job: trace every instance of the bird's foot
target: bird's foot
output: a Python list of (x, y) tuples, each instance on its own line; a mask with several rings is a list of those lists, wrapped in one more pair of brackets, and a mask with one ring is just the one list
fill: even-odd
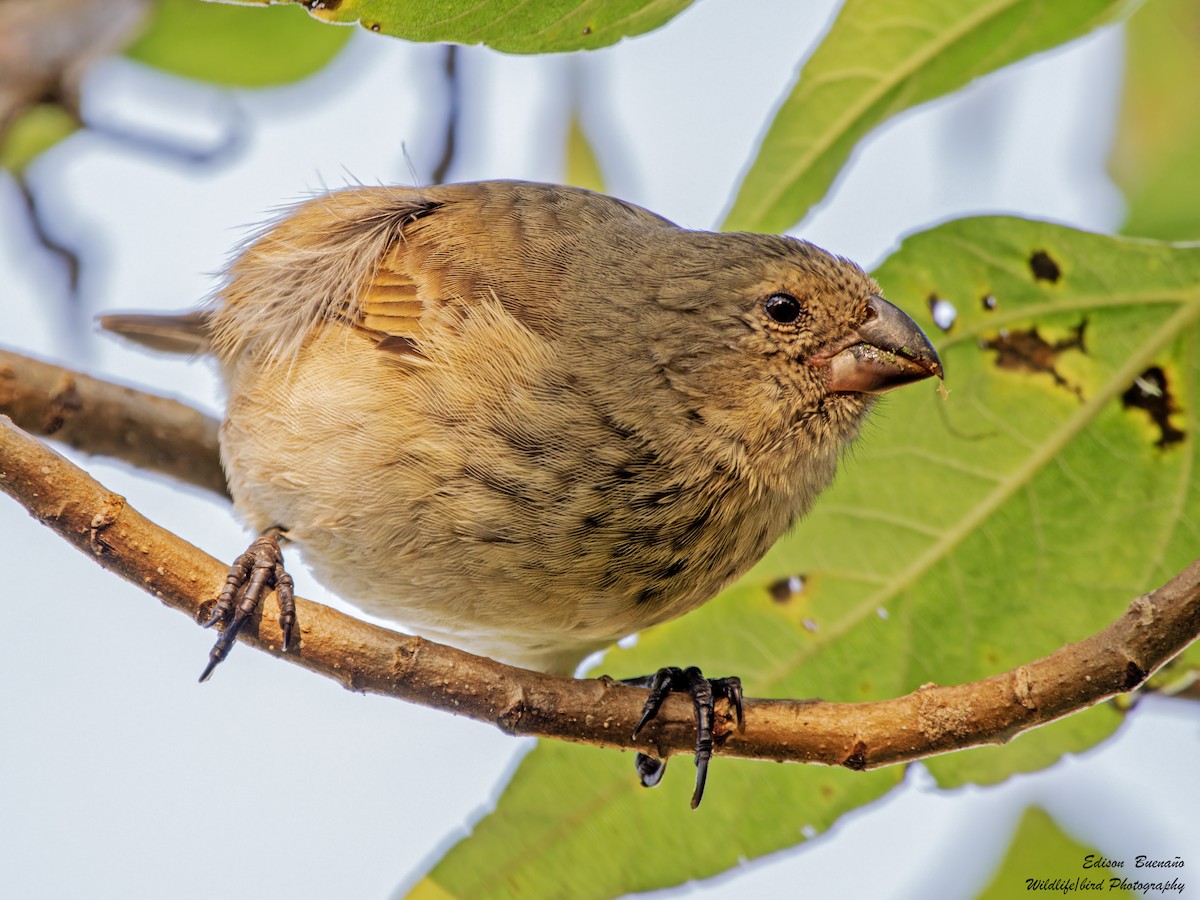
[(226, 582), (210, 617), (204, 624), (205, 629), (223, 621), (226, 625), (210, 652), (209, 660), (200, 678), (201, 683), (208, 679), (217, 665), (228, 655), (239, 633), (251, 616), (265, 591), (276, 589), (280, 608), (279, 625), (283, 635), (282, 647), (285, 652), (291, 647), (296, 621), (293, 580), (284, 568), (280, 540), (284, 533), (284, 528), (276, 526), (265, 530), (231, 566)]
[[(706, 679), (698, 667), (664, 667), (653, 675), (623, 680), (630, 685), (649, 688), (650, 694), (643, 708), (642, 716), (634, 730), (634, 737), (656, 716), (667, 694), (674, 692), (686, 692), (692, 697), (697, 723), (696, 748), (695, 753), (696, 781), (691, 803), (693, 809), (698, 807), (703, 797), (708, 767), (713, 751), (713, 730), (715, 715), (715, 698), (725, 698), (734, 710), (738, 732), (744, 731), (742, 684), (738, 677)], [(663, 776), (667, 762), (639, 752), (635, 761), (641, 783), (648, 788), (657, 785)]]

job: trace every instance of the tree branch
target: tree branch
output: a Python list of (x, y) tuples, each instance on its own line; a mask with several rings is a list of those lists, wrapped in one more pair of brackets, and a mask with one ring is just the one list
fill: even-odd
[(100, 380), (64, 368), (0, 349), (0, 413), (8, 416), (25, 431), (57, 440), (85, 453), (119, 458), (137, 467), (159, 473), (228, 497), (217, 441), (219, 421), (178, 401)]
[[(1124, 615), (1102, 632), (1014, 670), (970, 684), (950, 687), (926, 686), (895, 700), (855, 704), (789, 700), (746, 700), (746, 733), (734, 733), (728, 709), (719, 710), (717, 732), (722, 755), (819, 763), (863, 769), (914, 760), (955, 749), (1004, 742), (1019, 733), (1132, 689), (1192, 641), (1200, 631), (1200, 563), (1199, 559), (1164, 586), (1133, 601)], [(400, 698), (493, 724), (507, 733), (556, 738), (622, 749), (638, 748), (662, 756), (694, 750), (694, 717), (688, 701), (672, 696), (638, 739), (630, 737), (647, 693), (606, 679), (576, 680), (524, 671), (418, 638), (395, 633), (297, 598), (302, 643), (297, 650), (282, 655), (274, 600), (268, 597), (264, 611), (241, 635), (245, 642), (335, 680), (350, 689)], [(17, 499), (38, 519), (98, 562), (199, 622), (207, 618), (227, 571), (223, 564), (148, 520), (69, 461), (0, 416), (0, 489)]]

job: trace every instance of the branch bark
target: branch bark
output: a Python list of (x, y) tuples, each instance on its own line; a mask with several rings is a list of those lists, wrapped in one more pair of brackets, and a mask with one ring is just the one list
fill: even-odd
[[(1165, 585), (1133, 601), (1124, 615), (1102, 632), (1014, 670), (970, 684), (945, 687), (927, 685), (897, 700), (854, 704), (796, 700), (746, 700), (746, 733), (735, 733), (728, 709), (719, 710), (717, 729), (720, 752), (727, 756), (818, 763), (864, 769), (915, 760), (960, 748), (1005, 742), (1020, 733), (1134, 688), (1200, 634), (1200, 563), (1200, 559)], [(647, 693), (606, 679), (574, 680), (516, 669), (445, 646), (371, 625), (297, 597), (301, 639), (298, 649), (283, 655), (274, 600), (269, 597), (262, 612), (244, 631), (240, 640), (335, 680), (349, 689), (391, 696), (487, 722), (508, 733), (548, 737), (624, 749), (640, 749), (663, 757), (694, 750), (694, 717), (688, 701), (672, 696), (638, 739), (630, 737)], [(207, 618), (226, 573), (225, 565), (143, 517), (124, 500), (6, 418), (0, 417), (0, 489), (22, 503), (33, 516), (101, 564), (199, 622)]]
[(0, 348), (0, 413), (8, 416), (25, 431), (61, 442), (85, 453), (119, 458), (137, 467), (167, 475), (175, 479), (229, 497), (218, 450), (219, 421), (175, 400), (107, 382)]

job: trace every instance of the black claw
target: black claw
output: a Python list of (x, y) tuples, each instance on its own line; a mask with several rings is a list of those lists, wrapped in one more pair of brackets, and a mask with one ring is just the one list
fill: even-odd
[(739, 733), (744, 733), (745, 728), (743, 702), (743, 690), (740, 678), (734, 677), (721, 678), (713, 681), (714, 690), (725, 696), (734, 709), (736, 726)]
[(203, 625), (207, 628), (222, 621), (227, 621), (225, 629), (218, 637), (209, 655), (209, 660), (200, 678), (201, 683), (208, 680), (217, 665), (227, 657), (239, 633), (252, 616), (263, 593), (275, 586), (280, 606), (279, 624), (283, 633), (283, 651), (291, 649), (296, 620), (293, 581), (284, 569), (279, 541), (284, 529), (274, 527), (265, 531), (231, 566), (225, 585), (209, 619)]
[(649, 696), (644, 705), (642, 715), (633, 732), (635, 738), (644, 726), (656, 716), (666, 696), (672, 689), (672, 682), (678, 682), (683, 676), (682, 670), (675, 667), (665, 667), (658, 670), (654, 675), (641, 678), (627, 679), (627, 683), (649, 688)]
[[(656, 716), (667, 694), (671, 692), (686, 692), (692, 697), (697, 723), (696, 749), (695, 753), (696, 781), (691, 803), (693, 809), (697, 808), (702, 800), (714, 744), (715, 698), (725, 698), (733, 708), (738, 731), (744, 731), (743, 695), (740, 679), (735, 677), (706, 679), (698, 667), (683, 669), (676, 667), (665, 667), (651, 676), (625, 680), (628, 684), (649, 688), (649, 695), (644, 705), (642, 715), (633, 732), (636, 737), (645, 725)], [(638, 752), (635, 763), (642, 785), (652, 787), (660, 781), (665, 770), (666, 762)]]
[(635, 765), (642, 785), (648, 788), (656, 786), (661, 781), (667, 765), (667, 760), (661, 760), (638, 751), (635, 760)]
[(694, 791), (690, 803), (692, 809), (697, 809), (702, 800), (706, 783), (708, 767), (711, 756), (711, 750), (707, 755), (701, 756), (698, 752), (695, 761), (697, 771)]
[(294, 620), (290, 621), (283, 621), (282, 616), (281, 617), (280, 625), (282, 633), (282, 641), (281, 648), (283, 652), (289, 652), (292, 648), (292, 641), (293, 631), (295, 623)]
[(279, 623), (282, 634), (282, 648), (285, 653), (293, 647), (293, 636), (296, 623), (296, 617), (293, 579), (284, 569), (281, 560), (275, 567), (275, 581), (276, 591), (280, 608)]

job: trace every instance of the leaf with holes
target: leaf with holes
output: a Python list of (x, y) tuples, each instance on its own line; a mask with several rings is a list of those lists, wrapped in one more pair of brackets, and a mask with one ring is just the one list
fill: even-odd
[(495, 49), (513, 53), (537, 53), (599, 48), (660, 27), (691, 4), (692, 0), (546, 0), (534, 4), (523, 0), (442, 0), (436, 4), (405, 2), (401, 0), (222, 0), (228, 2), (261, 4), (300, 3), (317, 19), (334, 24), (359, 24), (370, 30), (414, 41), (485, 44)]
[(797, 81), (779, 109), (738, 192), (725, 225), (726, 229), (781, 232), (793, 226), (826, 193), (858, 142), (879, 124), (907, 109), (956, 90), (976, 78), (1025, 57), (1069, 41), (1123, 15), (1133, 4), (1127, 0), (1076, 0), (1067, 4), (1028, 0), (847, 0), (827, 36), (801, 69)]
[[(1133, 599), (1190, 562), (1200, 544), (1196, 407), (1200, 381), (1200, 248), (1128, 241), (1008, 217), (957, 220), (909, 238), (875, 274), (889, 297), (912, 313), (934, 339), (946, 365), (948, 399), (925, 383), (888, 394), (817, 508), (743, 580), (699, 611), (645, 632), (634, 649), (609, 653), (602, 669), (615, 677), (642, 674), (665, 664), (699, 664), (712, 675), (740, 674), (749, 695), (855, 701), (901, 696), (926, 682), (961, 683), (1003, 672), (1104, 628)], [(692, 770), (686, 757), (673, 762), (660, 789), (645, 792), (635, 781), (631, 755), (544, 743), (527, 756), (495, 811), (441, 861), (423, 885), (456, 895), (497, 896), (558, 885), (557, 896), (602, 896), (681, 883), (800, 842), (899, 783), (902, 767), (867, 772), (715, 759), (702, 808), (689, 810)], [(1120, 724), (1120, 712), (1105, 704), (997, 746), (951, 754), (926, 762), (942, 785), (996, 781), (1093, 745)]]

